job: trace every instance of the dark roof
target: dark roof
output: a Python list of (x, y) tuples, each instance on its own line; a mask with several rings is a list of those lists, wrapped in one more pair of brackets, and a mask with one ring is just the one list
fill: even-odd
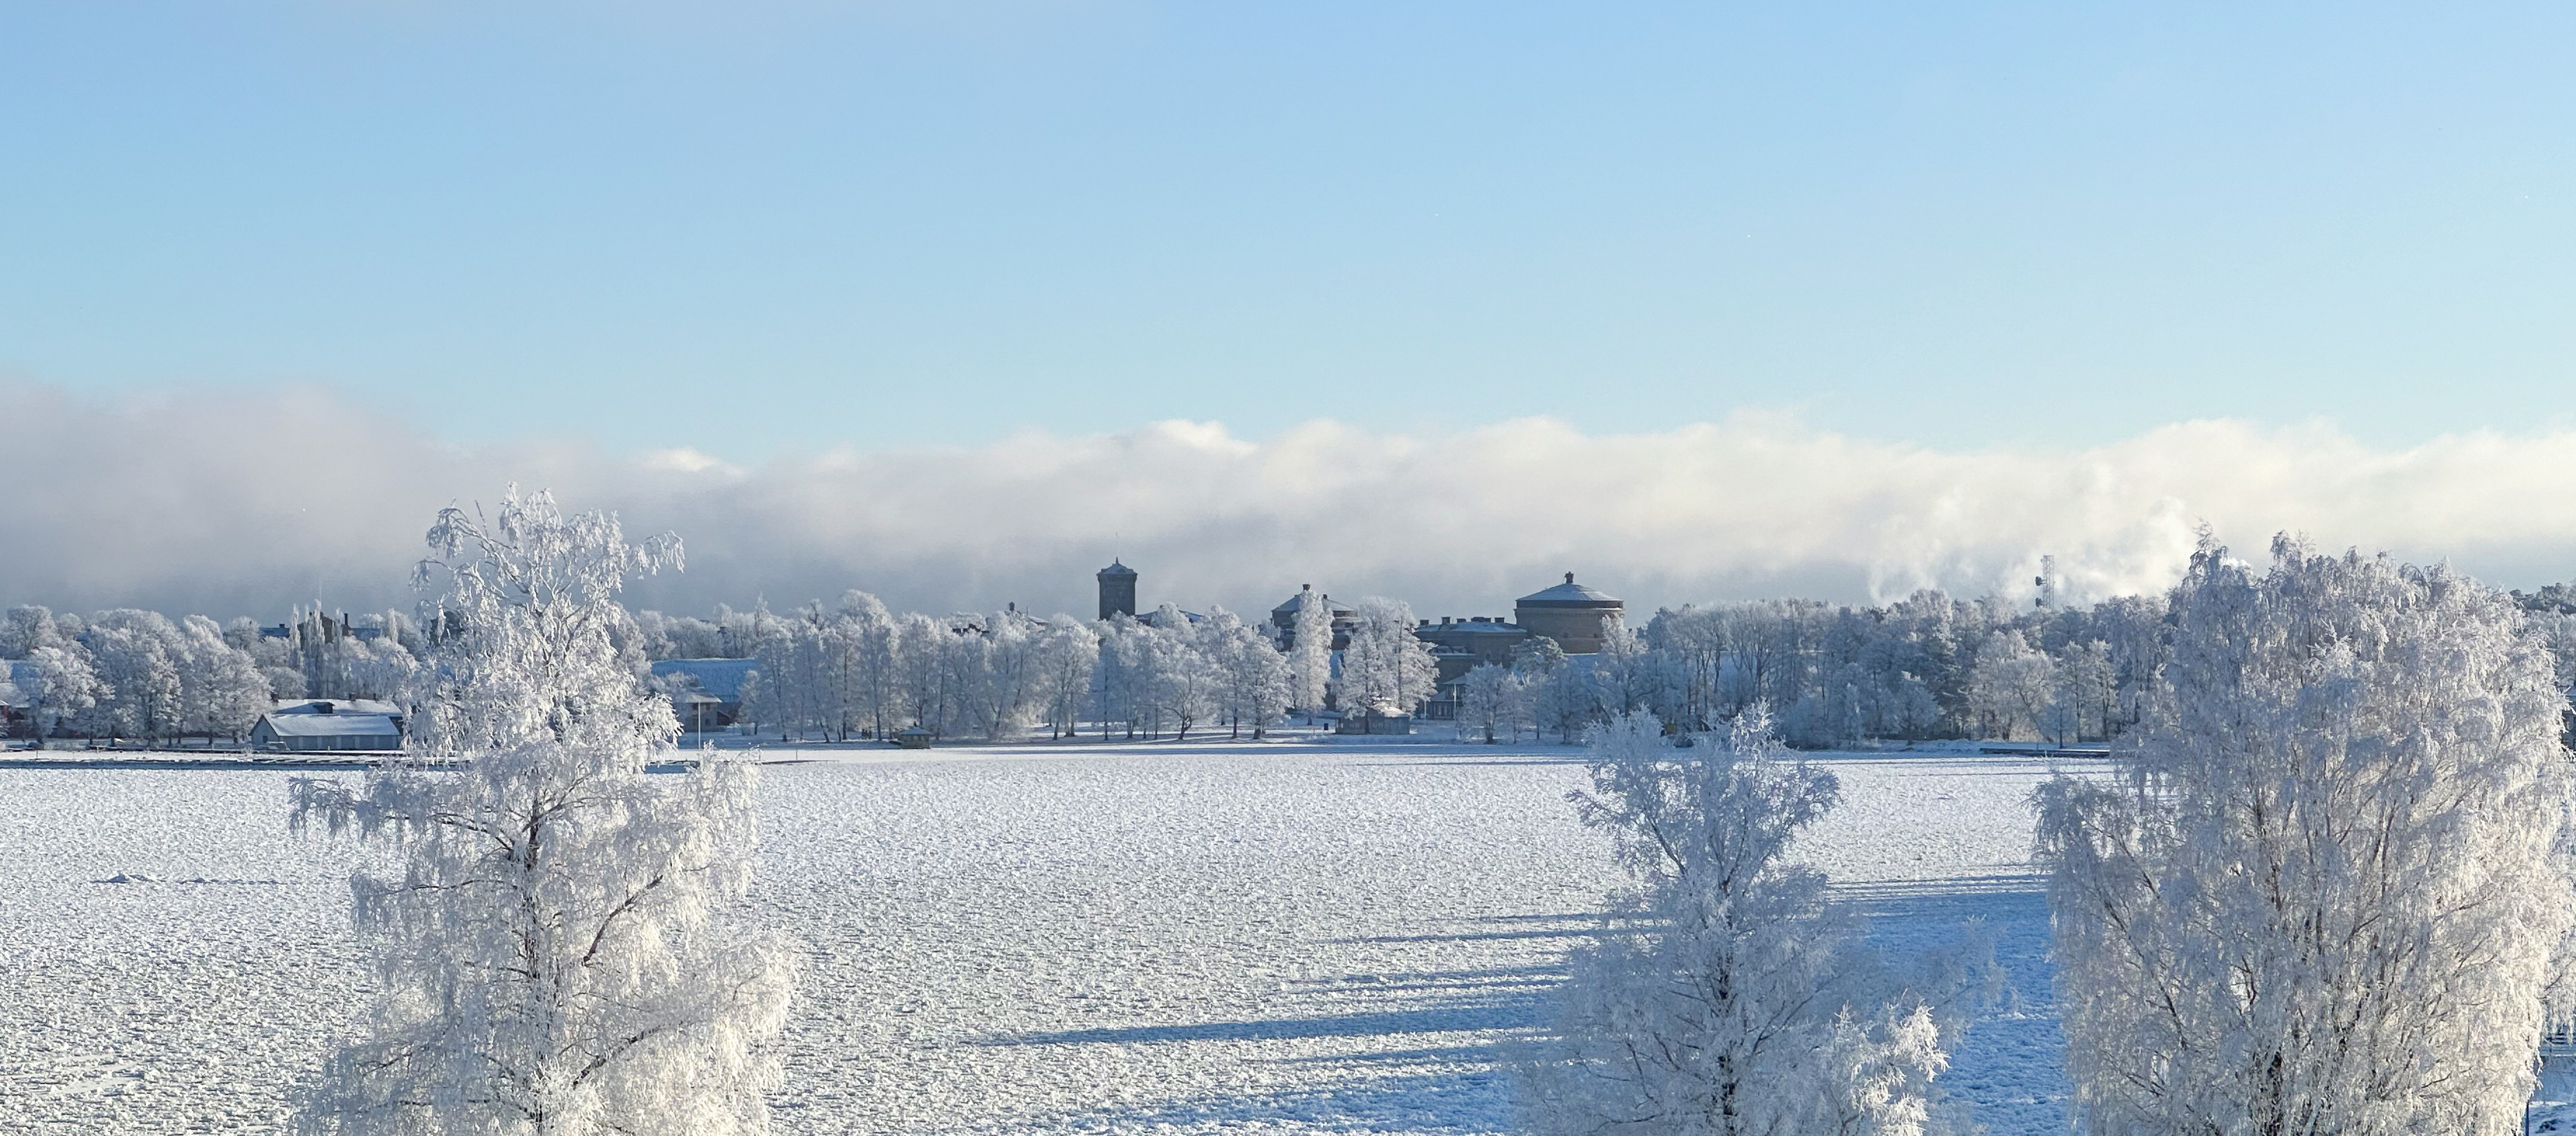
[(1113, 558), (1113, 564), (1099, 571), (1098, 575), (1103, 577), (1118, 576), (1133, 576), (1137, 575), (1136, 571)]
[(1623, 606), (1622, 601), (1589, 587), (1575, 583), (1573, 572), (1565, 573), (1565, 582), (1519, 599), (1518, 604), (1538, 606), (1556, 605), (1569, 606)]

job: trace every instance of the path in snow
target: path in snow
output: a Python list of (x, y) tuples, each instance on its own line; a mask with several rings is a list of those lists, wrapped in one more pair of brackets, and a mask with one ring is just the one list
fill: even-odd
[[(1598, 836), (1575, 825), (1563, 795), (1582, 781), (1575, 751), (1470, 746), (1213, 745), (843, 753), (767, 771), (759, 909), (800, 943), (804, 968), (786, 1041), (787, 1083), (773, 1099), (781, 1133), (1198, 1131), (1480, 1132), (1509, 1130), (1508, 1087), (1494, 1070), (1497, 1043), (1542, 1021), (1565, 948), (1580, 941), (1614, 876)], [(25, 823), (0, 833), (0, 954), (14, 965), (0, 992), (0, 1114), (10, 1131), (275, 1131), (288, 1085), (310, 1074), (361, 994), (346, 924), (349, 847), (284, 834), (284, 776), (256, 772), (0, 770), (0, 796)], [(1891, 951), (1938, 945), (1972, 914), (1992, 925), (2024, 1001), (1991, 1014), (1961, 1047), (1949, 1080), (1998, 1136), (2063, 1127), (2054, 1024), (2045, 999), (2045, 914), (2027, 874), (2027, 794), (2045, 767), (2008, 757), (1825, 755), (1846, 797), (1803, 848), (1869, 911)], [(99, 883), (117, 875), (200, 882)]]

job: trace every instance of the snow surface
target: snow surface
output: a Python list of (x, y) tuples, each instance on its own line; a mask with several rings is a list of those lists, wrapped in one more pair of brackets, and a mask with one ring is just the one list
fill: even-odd
[[(780, 1133), (1195, 1132), (1510, 1132), (1509, 1080), (1495, 1070), (1499, 1046), (1543, 1021), (1565, 949), (1591, 932), (1604, 892), (1618, 882), (1600, 837), (1576, 825), (1563, 795), (1583, 781), (1578, 751), (1350, 739), (1336, 743), (1034, 746), (942, 751), (838, 750), (767, 770), (757, 915), (796, 938), (803, 963), (773, 1125)], [(347, 929), (352, 846), (285, 833), (285, 775), (261, 770), (0, 770), (0, 800), (20, 822), (1, 829), (0, 1128), (12, 1132), (276, 1131), (292, 1085), (309, 1076), (358, 1005), (364, 980)], [(1898, 953), (1950, 943), (1969, 917), (1987, 921), (2018, 992), (1965, 1038), (1944, 1081), (1997, 1136), (2063, 1130), (2064, 1095), (2044, 957), (2046, 913), (2028, 866), (2028, 791), (2047, 775), (2042, 759), (1951, 754), (1820, 755), (1843, 782), (1844, 801), (1802, 848), (1874, 917), (1878, 940)]]

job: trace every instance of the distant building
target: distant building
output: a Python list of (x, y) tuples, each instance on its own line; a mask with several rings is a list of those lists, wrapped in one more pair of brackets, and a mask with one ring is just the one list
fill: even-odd
[(1604, 623), (1615, 616), (1624, 619), (1624, 602), (1599, 591), (1576, 583), (1572, 572), (1566, 572), (1563, 583), (1516, 600), (1514, 622), (1533, 633), (1553, 639), (1569, 655), (1594, 654), (1602, 648)]
[(1293, 649), (1297, 617), (1307, 602), (1324, 604), (1328, 609), (1333, 635), (1332, 650), (1347, 648), (1349, 635), (1357, 617), (1355, 609), (1331, 601), (1329, 595), (1314, 592), (1312, 584), (1301, 585), (1301, 591), (1271, 610), (1270, 619), (1274, 629), (1273, 638), (1283, 652)]
[(399, 707), (389, 702), (363, 699), (306, 699), (281, 702), (252, 726), (250, 744), (261, 750), (322, 751), (400, 750), (404, 738), (404, 717)]
[(757, 664), (753, 659), (705, 658), (657, 661), (651, 664), (651, 673), (670, 694), (674, 712), (682, 728), (694, 731), (732, 725), (741, 711), (741, 689), (744, 679)]
[(32, 737), (36, 727), (30, 709), (37, 687), (38, 676), (35, 664), (24, 660), (0, 660), (0, 737)]
[(1510, 666), (1521, 647), (1538, 637), (1528, 629), (1494, 616), (1465, 618), (1443, 617), (1436, 623), (1425, 619), (1416, 626), (1416, 636), (1430, 645), (1437, 670), (1437, 693), (1423, 708), (1424, 717), (1444, 721), (1455, 717), (1461, 693), (1461, 680), (1480, 665)]
[(1477, 665), (1510, 666), (1521, 647), (1537, 637), (1530, 629), (1498, 618), (1481, 616), (1462, 619), (1444, 616), (1437, 624), (1424, 619), (1416, 628), (1416, 636), (1434, 647), (1434, 657), (1441, 662), (1440, 679), (1443, 684), (1455, 681)]
[(1133, 617), (1137, 614), (1137, 573), (1113, 557), (1113, 564), (1097, 572), (1099, 603), (1099, 619), (1106, 620), (1121, 614)]

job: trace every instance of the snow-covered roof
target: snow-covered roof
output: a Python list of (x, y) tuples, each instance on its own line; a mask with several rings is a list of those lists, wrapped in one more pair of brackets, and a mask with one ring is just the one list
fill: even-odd
[(403, 712), (402, 708), (391, 702), (382, 700), (347, 698), (343, 699), (299, 699), (278, 701), (270, 713), (277, 715), (318, 715), (325, 712), (322, 708), (330, 705), (332, 714), (372, 714), (400, 716)]
[[(1319, 594), (1308, 590), (1302, 590), (1271, 610), (1274, 615), (1285, 614), (1292, 614), (1301, 610), (1307, 596)], [(1328, 611), (1333, 614), (1356, 614), (1355, 609), (1343, 604), (1328, 602)]]
[(1597, 590), (1574, 582), (1574, 574), (1569, 572), (1565, 574), (1565, 582), (1519, 599), (1518, 604), (1541, 605), (1554, 604), (1577, 605), (1618, 605), (1621, 601)]
[(262, 719), (270, 731), (282, 737), (400, 737), (401, 731), (391, 715), (372, 713), (335, 713), (327, 715), (315, 713), (276, 713)]
[(702, 659), (663, 660), (651, 664), (651, 673), (658, 677), (686, 674), (696, 680), (698, 690), (726, 702), (739, 701), (742, 679), (756, 666), (756, 659)]

